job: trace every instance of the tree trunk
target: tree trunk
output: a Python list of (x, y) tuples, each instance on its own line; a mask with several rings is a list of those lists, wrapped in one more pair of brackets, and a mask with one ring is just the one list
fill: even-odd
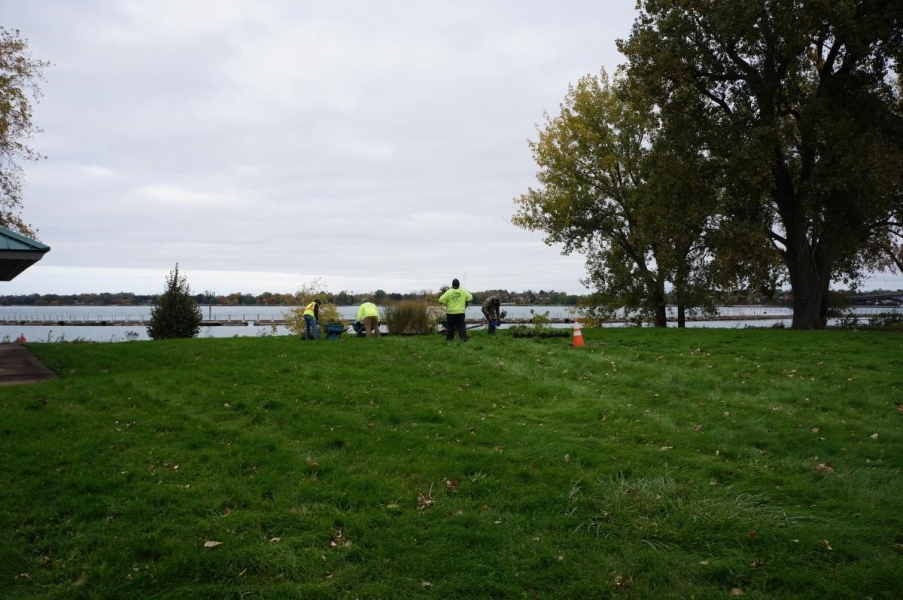
[(653, 311), (653, 323), (655, 327), (667, 327), (667, 322), (666, 299), (664, 289), (655, 291), (651, 299)]
[(677, 320), (677, 328), (686, 328), (686, 311), (685, 307), (683, 303), (678, 303), (677, 308), (678, 313)]
[(785, 259), (788, 269), (793, 299), (793, 308), (792, 329), (813, 330), (826, 328), (831, 268), (830, 260), (821, 253), (813, 250), (807, 241), (796, 253), (786, 252)]
[(777, 161), (775, 201), (786, 235), (785, 248), (783, 258), (788, 270), (793, 300), (792, 329), (818, 330), (825, 328), (828, 306), (828, 293), (833, 267), (833, 255), (830, 250), (832, 243), (804, 214), (804, 200), (794, 186), (792, 176), (779, 157)]

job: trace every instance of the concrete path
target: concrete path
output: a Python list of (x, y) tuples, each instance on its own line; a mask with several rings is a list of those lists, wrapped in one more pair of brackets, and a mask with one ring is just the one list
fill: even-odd
[(34, 383), (57, 378), (56, 374), (49, 369), (27, 350), (26, 346), (16, 343), (0, 344), (0, 385), (14, 385)]

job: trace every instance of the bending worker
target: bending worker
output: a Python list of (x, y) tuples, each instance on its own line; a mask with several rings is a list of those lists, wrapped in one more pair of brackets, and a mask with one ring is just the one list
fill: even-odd
[(489, 324), (488, 334), (494, 334), (496, 329), (500, 324), (500, 298), (496, 295), (492, 295), (483, 302), (481, 307), (483, 315), (487, 320)]
[(313, 335), (316, 340), (321, 340), (318, 326), (319, 306), (322, 302), (319, 298), (308, 304), (304, 309), (303, 316), (305, 322), (304, 329), (304, 339), (306, 340), (310, 339), (311, 330), (313, 331)]
[(360, 305), (356, 320), (359, 322), (363, 321), (365, 332), (367, 338), (371, 337), (371, 332), (375, 332), (375, 337), (381, 337), (381, 333), (379, 327), (380, 314), (378, 308), (374, 303), (368, 299)]
[(462, 342), (467, 342), (467, 336), (465, 314), (467, 303), (473, 300), (472, 295), (465, 289), (460, 287), (459, 279), (455, 278), (452, 283), (452, 287), (445, 291), (437, 301), (446, 306), (446, 315), (447, 319), (446, 336), (446, 341), (453, 341), (456, 330)]

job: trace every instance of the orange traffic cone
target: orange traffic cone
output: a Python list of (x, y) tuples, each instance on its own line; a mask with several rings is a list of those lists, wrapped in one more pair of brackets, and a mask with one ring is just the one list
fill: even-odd
[(582, 335), (581, 326), (575, 318), (574, 324), (573, 337), (573, 347), (584, 347), (584, 340)]

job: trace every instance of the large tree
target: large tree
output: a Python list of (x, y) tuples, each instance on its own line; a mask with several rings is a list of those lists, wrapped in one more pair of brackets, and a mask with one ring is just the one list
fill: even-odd
[(897, 0), (640, 0), (640, 12), (629, 39), (618, 43), (628, 60), (628, 75), (649, 103), (658, 105), (664, 120), (685, 115), (689, 107), (698, 115), (697, 128), (712, 156), (718, 159), (731, 182), (730, 191), (734, 218), (757, 222), (762, 238), (768, 240), (782, 259), (793, 294), (793, 328), (816, 329), (826, 325), (830, 282), (841, 279), (855, 279), (868, 269), (900, 266), (903, 153), (903, 124), (898, 79), (903, 50), (903, 4)]
[(558, 117), (548, 117), (536, 141), (529, 144), (540, 169), (536, 177), (541, 185), (516, 199), (518, 210), (512, 221), (520, 227), (547, 232), (546, 243), (563, 243), (565, 252), (578, 251), (587, 255), (588, 283), (596, 289), (591, 302), (605, 315), (621, 308), (639, 312), (657, 326), (666, 326), (666, 291), (672, 286), (679, 310), (679, 326), (684, 326), (685, 307), (705, 305), (711, 284), (708, 274), (712, 263), (706, 232), (713, 219), (715, 194), (711, 176), (706, 178), (707, 158), (696, 149), (665, 144), (659, 119), (651, 104), (633, 103), (630, 82), (620, 77), (611, 82), (604, 71), (599, 77), (586, 76), (570, 87)]
[(32, 103), (37, 102), (41, 95), (37, 82), (42, 80), (42, 70), (51, 63), (32, 58), (25, 40), (21, 38), (18, 30), (10, 30), (0, 27), (0, 225), (34, 238), (34, 231), (20, 217), (22, 202), (22, 169), (17, 160), (35, 161), (43, 158), (29, 146), (30, 139), (40, 130), (32, 123)]

